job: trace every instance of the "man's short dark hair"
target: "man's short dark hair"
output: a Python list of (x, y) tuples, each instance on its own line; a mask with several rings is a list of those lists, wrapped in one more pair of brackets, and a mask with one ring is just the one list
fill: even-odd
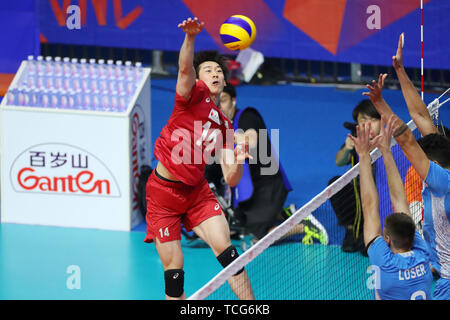
[(405, 250), (407, 251), (411, 250), (414, 241), (415, 233), (415, 225), (413, 220), (411, 216), (405, 213), (400, 212), (398, 213), (394, 213), (386, 217), (384, 227), (385, 234), (391, 238), (392, 244), (395, 249)]
[(357, 122), (358, 115), (360, 114), (364, 114), (372, 118), (379, 119), (381, 119), (381, 116), (376, 109), (372, 103), (369, 99), (365, 99), (359, 102), (359, 103), (353, 110), (352, 116), (355, 122)]
[(212, 61), (218, 63), (224, 74), (225, 80), (229, 79), (228, 78), (228, 74), (229, 72), (227, 66), (226, 59), (222, 56), (216, 51), (201, 51), (197, 53), (196, 53), (194, 57), (194, 62), (193, 60), (195, 70), (196, 72), (196, 76), (198, 79), (199, 73), (199, 67), (203, 62)]
[(235, 98), (236, 96), (236, 91), (234, 86), (227, 82), (227, 85), (224, 87), (223, 92), (229, 94), (231, 98)]
[(417, 141), (427, 156), (429, 160), (435, 161), (444, 168), (450, 168), (450, 138), (443, 135), (434, 133), (435, 134), (430, 134), (420, 138)]

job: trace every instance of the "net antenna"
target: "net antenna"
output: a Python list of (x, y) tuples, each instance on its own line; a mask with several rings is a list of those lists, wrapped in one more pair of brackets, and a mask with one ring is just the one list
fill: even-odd
[[(229, 265), (221, 271), (202, 287), (188, 298), (190, 300), (204, 300), (218, 289), (238, 271), (242, 268), (246, 266), (262, 253), (270, 246), (280, 239), (288, 232), (317, 209), (350, 182), (359, 175), (359, 162), (333, 183), (326, 188), (311, 200), (299, 209), (289, 218), (260, 240), (241, 255)], [(432, 117), (436, 116), (440, 107), (450, 100), (448, 99), (441, 103), (439, 100), (449, 89), (441, 96), (428, 105), (427, 109)], [(372, 163), (381, 157), (381, 153), (377, 148), (370, 153)], [(415, 123), (411, 120), (407, 125), (412, 131), (416, 129)], [(393, 138), (393, 144), (397, 143)]]
[(424, 50), (423, 39), (424, 41), (423, 32), (423, 0), (420, 0), (420, 4), (421, 20), (421, 26), (420, 30), (421, 34), (421, 97), (423, 101), (424, 99)]

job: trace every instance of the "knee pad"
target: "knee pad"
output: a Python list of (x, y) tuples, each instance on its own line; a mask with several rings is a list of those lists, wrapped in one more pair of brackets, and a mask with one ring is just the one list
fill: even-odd
[(165, 284), (165, 292), (167, 296), (172, 297), (179, 297), (183, 294), (184, 290), (184, 271), (181, 269), (169, 269), (164, 272)]
[[(235, 260), (239, 257), (239, 255), (236, 249), (232, 244), (231, 246), (224, 250), (221, 254), (217, 256), (217, 259), (224, 268), (225, 268)], [(244, 268), (242, 268), (234, 275), (237, 275), (244, 271)]]

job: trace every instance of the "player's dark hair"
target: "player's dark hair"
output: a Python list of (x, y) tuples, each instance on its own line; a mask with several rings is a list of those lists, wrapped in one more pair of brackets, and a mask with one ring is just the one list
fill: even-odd
[(384, 227), (385, 234), (391, 238), (392, 244), (394, 248), (408, 251), (411, 250), (414, 241), (415, 233), (415, 225), (413, 220), (411, 216), (405, 213), (400, 212), (398, 213), (394, 213), (386, 217)]
[(435, 161), (444, 168), (450, 168), (450, 138), (445, 136), (441, 134), (429, 134), (417, 140), (420, 146), (430, 160)]
[(224, 87), (223, 92), (229, 94), (231, 98), (235, 98), (236, 96), (236, 91), (234, 86), (227, 82), (226, 86)]
[(366, 99), (365, 99), (361, 101), (360, 101), (358, 105), (353, 109), (352, 116), (355, 122), (357, 122), (358, 115), (360, 114), (364, 114), (372, 118), (379, 119), (381, 119), (381, 116), (376, 109), (370, 100)]
[(203, 62), (212, 61), (218, 63), (224, 74), (225, 80), (227, 80), (229, 71), (228, 70), (226, 61), (224, 57), (220, 55), (217, 51), (201, 51), (197, 53), (196, 53), (194, 57), (194, 61), (193, 62), (196, 73), (196, 77), (198, 78), (199, 74), (199, 67)]

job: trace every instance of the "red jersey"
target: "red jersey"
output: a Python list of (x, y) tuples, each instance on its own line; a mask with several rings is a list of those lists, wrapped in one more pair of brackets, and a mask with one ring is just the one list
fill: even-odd
[(232, 123), (214, 103), (210, 96), (210, 91), (203, 81), (197, 80), (191, 92), (191, 96), (187, 100), (175, 93), (175, 106), (168, 122), (161, 132), (155, 143), (154, 152), (155, 157), (168, 169), (170, 173), (185, 184), (195, 186), (204, 179), (204, 175), (205, 165), (214, 160), (210, 157), (215, 156), (215, 152), (222, 147), (232, 149), (234, 144), (233, 130)]

